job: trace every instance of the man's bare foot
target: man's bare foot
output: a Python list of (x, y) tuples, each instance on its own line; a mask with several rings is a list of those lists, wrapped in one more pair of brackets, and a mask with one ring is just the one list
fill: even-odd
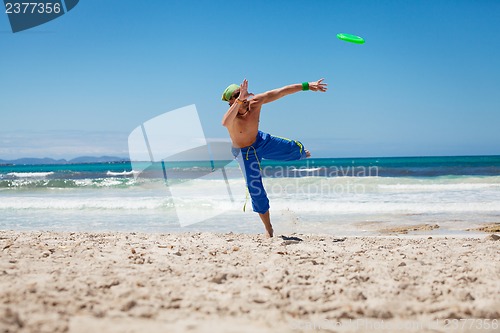
[(270, 230), (266, 229), (266, 235), (268, 238), (272, 238), (273, 236), (273, 234), (274, 232), (272, 228)]
[(305, 151), (306, 155), (306, 159), (307, 158), (311, 157), (311, 155), (310, 151), (306, 149)]

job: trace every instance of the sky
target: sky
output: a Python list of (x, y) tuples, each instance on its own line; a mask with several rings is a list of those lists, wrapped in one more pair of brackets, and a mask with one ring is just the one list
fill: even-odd
[[(181, 1), (82, 0), (73, 10), (50, 22), (22, 32), (12, 33), (6, 13), (0, 13), (0, 160), (27, 157), (71, 158), (88, 155), (128, 156), (127, 139), (131, 132), (147, 120), (172, 110), (195, 103), (206, 137), (211, 138), (229, 138), (220, 121), (229, 106), (219, 98), (227, 85), (249, 79), (249, 92), (258, 93), (296, 83), (324, 78), (329, 87), (326, 93), (300, 92), (263, 106), (259, 128), (266, 132), (302, 141), (315, 157), (362, 157), (460, 155), (500, 155), (500, 0), (432, 0), (410, 1), (369, 0)], [(362, 45), (348, 43), (335, 38), (339, 32), (362, 36), (367, 42)]]

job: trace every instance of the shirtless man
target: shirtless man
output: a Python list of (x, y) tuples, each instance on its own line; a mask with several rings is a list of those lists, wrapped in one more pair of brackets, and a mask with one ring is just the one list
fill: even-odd
[(222, 124), (228, 130), (233, 146), (233, 154), (237, 160), (245, 176), (247, 187), (252, 200), (253, 210), (258, 213), (265, 227), (267, 236), (273, 237), (273, 230), (269, 213), (269, 201), (263, 186), (260, 163), (262, 159), (269, 159), (286, 161), (303, 159), (310, 156), (309, 150), (305, 150), (301, 142), (274, 136), (259, 131), (259, 121), (262, 105), (276, 100), (290, 94), (306, 90), (325, 92), (328, 84), (323, 83), (324, 78), (314, 82), (305, 82), (301, 84), (294, 84), (255, 95), (248, 92), (248, 82), (246, 78), (240, 86), (233, 84), (227, 87), (222, 96), (222, 100), (229, 102), (230, 108), (223, 117)]

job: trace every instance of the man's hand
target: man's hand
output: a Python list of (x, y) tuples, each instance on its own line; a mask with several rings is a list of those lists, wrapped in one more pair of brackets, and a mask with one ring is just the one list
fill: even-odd
[(244, 101), (248, 99), (250, 97), (255, 95), (252, 93), (248, 93), (248, 82), (245, 78), (243, 82), (240, 86), (240, 93), (238, 99), (241, 99), (239, 100)]
[(325, 83), (323, 83), (324, 78), (314, 82), (309, 82), (309, 90), (313, 91), (317, 91), (326, 92), (327, 88), (327, 84)]

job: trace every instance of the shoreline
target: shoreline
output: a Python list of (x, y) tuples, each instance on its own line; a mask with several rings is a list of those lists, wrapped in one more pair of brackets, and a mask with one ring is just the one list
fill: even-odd
[[(500, 222), (496, 223), (487, 222), (483, 223), (474, 223), (472, 228), (459, 227), (450, 228), (448, 224), (442, 225), (442, 223), (395, 223), (373, 222), (368, 221), (366, 222), (354, 222), (337, 225), (336, 229), (329, 230), (321, 229), (317, 232), (309, 235), (323, 236), (360, 237), (385, 237), (389, 236), (398, 237), (403, 237), (407, 236), (416, 237), (424, 237), (481, 238), (494, 234), (500, 234)], [(94, 233), (98, 234), (105, 233), (139, 233), (155, 235), (160, 234), (183, 234), (206, 233), (222, 234), (234, 232), (238, 234), (251, 236), (260, 234), (259, 230), (263, 233), (264, 230), (262, 224), (256, 223), (254, 227), (247, 230), (240, 230), (237, 225), (233, 225), (234, 231), (231, 231), (227, 224), (223, 230), (218, 230), (218, 226), (214, 226), (210, 229), (205, 227), (196, 229), (190, 229), (190, 227), (168, 227), (163, 230), (159, 228), (149, 230), (138, 228), (138, 225), (134, 225), (135, 228), (123, 228), (116, 230), (112, 228), (106, 228), (102, 229), (91, 226), (87, 229), (72, 230), (68, 228), (47, 229), (37, 228), (30, 229), (0, 228), (0, 232), (16, 232), (20, 233), (39, 232), (59, 233), (63, 234), (72, 233)], [(275, 234), (309, 234), (303, 230), (299, 230), (289, 224), (283, 222), (283, 217), (274, 218), (279, 221), (272, 224), (275, 229)], [(298, 221), (292, 222), (298, 225)], [(341, 228), (349, 229), (347, 231)]]
[[(200, 232), (191, 233), (85, 232), (36, 232), (0, 231), (0, 331), (39, 332), (87, 332), (93, 330), (109, 332), (213, 332), (216, 327), (219, 332), (314, 332), (364, 332), (399, 332), (403, 325), (415, 324), (415, 332), (448, 331), (453, 320), (486, 321), (490, 324), (500, 317), (500, 242), (486, 232), (483, 237), (464, 237), (424, 235), (347, 236), (294, 234), (268, 239), (262, 235)], [(459, 332), (482, 332), (472, 326)]]

